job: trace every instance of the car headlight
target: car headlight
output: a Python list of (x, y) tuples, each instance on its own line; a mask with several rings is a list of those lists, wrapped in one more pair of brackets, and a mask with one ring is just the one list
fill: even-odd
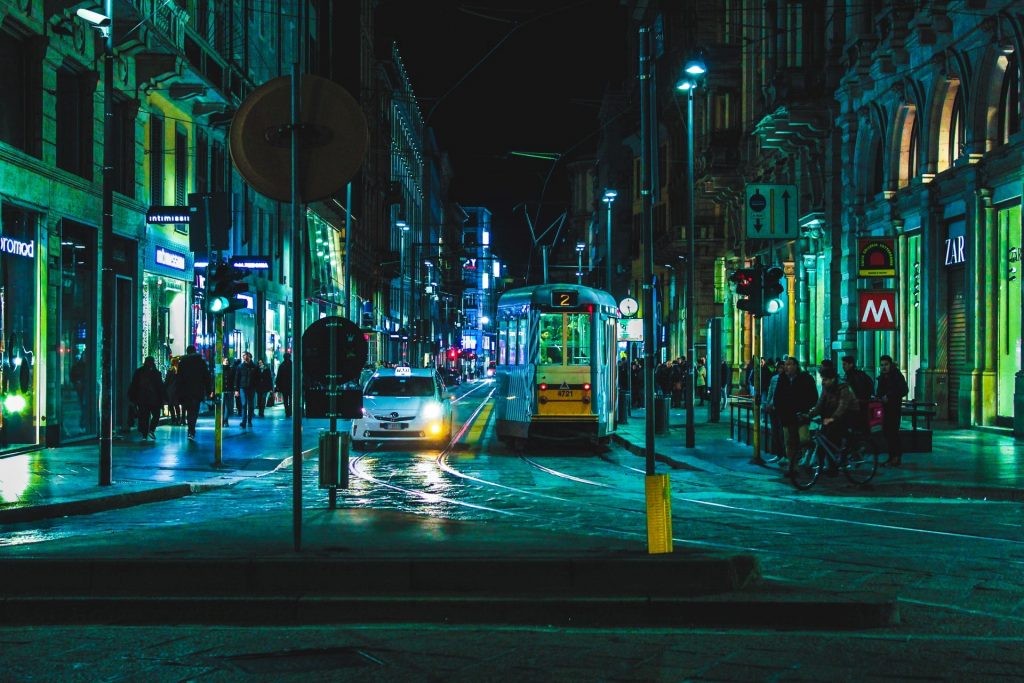
[(442, 405), (438, 402), (428, 402), (423, 407), (421, 417), (428, 419), (435, 419), (441, 417), (443, 413)]

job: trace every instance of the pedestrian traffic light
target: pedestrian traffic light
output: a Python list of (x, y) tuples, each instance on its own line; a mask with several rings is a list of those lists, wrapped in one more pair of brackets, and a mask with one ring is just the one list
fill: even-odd
[(768, 316), (781, 311), (784, 306), (784, 301), (782, 297), (783, 289), (783, 284), (780, 282), (784, 275), (784, 270), (776, 265), (765, 270), (763, 278), (763, 302), (764, 308), (763, 315)]
[(229, 312), (247, 307), (247, 303), (237, 297), (248, 290), (248, 285), (240, 281), (250, 274), (247, 270), (237, 268), (227, 263), (221, 263), (208, 278), (207, 291), (207, 311), (214, 315), (223, 315)]
[(752, 268), (736, 269), (730, 276), (729, 281), (735, 284), (737, 295), (741, 297), (737, 304), (737, 308), (759, 317), (762, 313), (762, 291), (761, 287), (762, 275), (762, 269), (759, 265)]

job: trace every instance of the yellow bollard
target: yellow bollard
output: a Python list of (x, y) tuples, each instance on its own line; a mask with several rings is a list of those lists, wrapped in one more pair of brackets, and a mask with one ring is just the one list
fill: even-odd
[(671, 492), (668, 473), (659, 475), (647, 475), (645, 481), (647, 520), (648, 554), (672, 553)]

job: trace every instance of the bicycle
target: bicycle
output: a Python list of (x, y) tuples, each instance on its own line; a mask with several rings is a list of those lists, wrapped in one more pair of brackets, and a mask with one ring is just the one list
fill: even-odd
[(863, 486), (868, 483), (876, 474), (878, 466), (878, 451), (874, 441), (869, 435), (859, 435), (848, 433), (842, 445), (834, 444), (820, 429), (821, 417), (817, 416), (809, 420), (809, 424), (816, 424), (820, 426), (811, 432), (810, 442), (802, 446), (800, 454), (789, 462), (788, 477), (798, 490), (806, 490), (812, 487), (826, 468), (835, 468), (841, 470), (850, 483)]

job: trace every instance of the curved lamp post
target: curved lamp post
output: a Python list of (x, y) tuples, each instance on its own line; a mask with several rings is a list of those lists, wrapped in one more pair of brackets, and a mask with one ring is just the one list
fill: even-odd
[(687, 95), (687, 178), (685, 203), (688, 211), (687, 228), (687, 240), (686, 337), (690, 352), (691, 376), (687, 400), (687, 416), (685, 438), (685, 446), (692, 449), (695, 445), (695, 420), (694, 415), (695, 393), (696, 350), (695, 335), (695, 298), (694, 293), (696, 252), (695, 248), (694, 171), (694, 133), (693, 96), (700, 79), (706, 74), (706, 66), (701, 59), (692, 59), (685, 64), (683, 76), (677, 81), (676, 89)]

